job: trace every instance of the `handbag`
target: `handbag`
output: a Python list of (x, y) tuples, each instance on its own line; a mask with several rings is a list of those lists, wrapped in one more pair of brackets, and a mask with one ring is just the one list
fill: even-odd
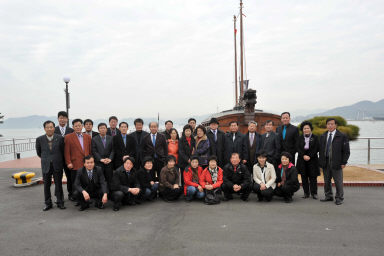
[(204, 203), (210, 205), (219, 204), (221, 200), (220, 199), (221, 192), (220, 188), (215, 188), (217, 189), (209, 190), (205, 190), (205, 194)]

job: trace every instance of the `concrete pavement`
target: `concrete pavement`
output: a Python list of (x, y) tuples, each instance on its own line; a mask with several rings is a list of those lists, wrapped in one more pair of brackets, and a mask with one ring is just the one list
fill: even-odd
[[(208, 207), (200, 202), (186, 203), (182, 200), (175, 203), (166, 203), (161, 200), (140, 205), (124, 207), (118, 212), (113, 212), (110, 204), (103, 210), (92, 208), (80, 213), (72, 202), (66, 201), (67, 210), (53, 209), (47, 212), (42, 212), (43, 202), (43, 185), (37, 185), (25, 188), (15, 188), (11, 186), (11, 169), (0, 169), (0, 255), (94, 255), (223, 255), (379, 255), (383, 255), (384, 245), (384, 190), (379, 187), (345, 187), (345, 204), (338, 206), (331, 202), (322, 203), (317, 200), (300, 198), (303, 193), (300, 189), (295, 196), (293, 203), (287, 204), (278, 198), (269, 203), (256, 203), (256, 196), (252, 193), (250, 202), (243, 202), (239, 199)], [(323, 196), (323, 190), (319, 187), (319, 196)]]

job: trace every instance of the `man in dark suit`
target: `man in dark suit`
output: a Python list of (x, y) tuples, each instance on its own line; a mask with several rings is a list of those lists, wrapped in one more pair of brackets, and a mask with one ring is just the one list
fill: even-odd
[(77, 170), (83, 167), (83, 158), (91, 153), (91, 137), (87, 134), (82, 134), (83, 123), (81, 119), (73, 119), (72, 123), (74, 130), (74, 132), (65, 136), (64, 140), (65, 144), (64, 148), (65, 162), (68, 168), (71, 172), (71, 178), (72, 184), (74, 184)]
[(92, 138), (98, 135), (98, 132), (93, 131), (93, 121), (90, 119), (85, 119), (84, 122), (84, 127), (85, 131), (84, 133), (88, 134)]
[(151, 122), (150, 121), (149, 126), (151, 133), (145, 136), (143, 144), (144, 148), (143, 149), (143, 157), (146, 156), (152, 157), (154, 160), (154, 171), (155, 169), (157, 175), (157, 179), (161, 178), (160, 177), (160, 172), (163, 167), (164, 167), (168, 153), (168, 148), (165, 136), (159, 133), (158, 132), (158, 123), (156, 122)]
[(217, 158), (217, 163), (219, 167), (223, 167), (224, 165), (225, 141), (225, 133), (218, 129), (219, 125), (219, 123), (217, 119), (212, 117), (209, 123), (210, 128), (207, 132), (207, 136), (209, 140), (210, 144), (211, 155), (215, 155)]
[(107, 195), (107, 185), (101, 168), (96, 166), (92, 155), (87, 155), (89, 156), (84, 157), (84, 166), (77, 171), (76, 176), (74, 187), (74, 195), (80, 203), (80, 211), (83, 211), (88, 208), (91, 202), (91, 199), (95, 199), (95, 207), (102, 209), (104, 208), (104, 204), (108, 202)]
[(247, 152), (246, 151), (247, 149), (244, 137), (244, 135), (239, 132), (238, 129), (238, 122), (232, 120), (229, 124), (229, 128), (230, 132), (225, 134), (225, 160), (224, 158), (225, 163), (229, 163), (232, 153), (239, 153), (240, 159), (242, 159), (244, 164), (245, 163), (246, 163)]
[(64, 198), (62, 186), (63, 166), (64, 160), (63, 162), (64, 141), (63, 137), (59, 135), (54, 133), (55, 128), (55, 124), (51, 121), (47, 121), (43, 124), (46, 134), (41, 136), (36, 139), (36, 150), (37, 154), (41, 159), (41, 165), (43, 177), (44, 185), (44, 190), (45, 206), (42, 211), (47, 211), (53, 207), (50, 190), (52, 177), (53, 175), (55, 186), (55, 195), (57, 199), (57, 207), (60, 209), (65, 209), (64, 202)]
[[(75, 131), (73, 129), (67, 126), (68, 120), (68, 116), (67, 112), (63, 111), (59, 111), (61, 112), (58, 112), (58, 119), (59, 125), (55, 127), (55, 134), (61, 135), (63, 138), (68, 134), (72, 133)], [(63, 153), (63, 161), (64, 165), (63, 166), (64, 170), (67, 180), (67, 185), (68, 199), (72, 201), (74, 200), (73, 196), (72, 195), (72, 185), (73, 187), (71, 176), (71, 172), (68, 168), (65, 163), (64, 152)]]
[(336, 119), (332, 118), (328, 118), (326, 121), (328, 131), (322, 134), (320, 138), (319, 163), (320, 167), (323, 168), (324, 180), (324, 186), (325, 198), (320, 201), (324, 202), (329, 201), (333, 201), (333, 196), (331, 179), (333, 178), (335, 183), (336, 189), (335, 204), (340, 205), (344, 202), (343, 183), (343, 171), (348, 161), (350, 154), (350, 150), (348, 137), (344, 134), (337, 130), (337, 123)]
[(192, 133), (194, 137), (197, 136), (196, 123), (197, 125), (196, 119), (194, 118), (190, 118), (188, 119), (188, 123), (192, 128)]
[(233, 199), (232, 193), (236, 193), (240, 194), (240, 198), (244, 201), (247, 201), (252, 189), (251, 182), (251, 177), (248, 168), (240, 162), (239, 153), (235, 152), (231, 154), (230, 163), (226, 164), (223, 170), (223, 183), (221, 187), (224, 194), (224, 200), (227, 201)]
[(114, 169), (116, 169), (120, 167), (123, 163), (124, 158), (128, 157), (128, 156), (136, 158), (136, 150), (135, 143), (133, 137), (127, 134), (128, 130), (128, 123), (122, 121), (119, 125), (119, 129), (121, 133), (120, 135), (117, 135), (113, 137), (113, 148), (115, 156), (114, 159)]
[(288, 112), (283, 112), (281, 115), (281, 119), (282, 125), (278, 127), (277, 126), (276, 133), (278, 134), (280, 143), (281, 152), (289, 152), (292, 156), (292, 163), (295, 164), (295, 157), (297, 150), (296, 148), (297, 140), (299, 136), (299, 131), (297, 127), (291, 124), (290, 123), (290, 113)]
[[(171, 120), (167, 120), (165, 123), (165, 131), (162, 133), (165, 137), (167, 141), (172, 138), (170, 134), (171, 130), (173, 127), (173, 122)], [(179, 135), (177, 131), (177, 140), (179, 140)]]
[(257, 123), (254, 121), (252, 121), (248, 123), (248, 131), (245, 135), (245, 142), (247, 150), (246, 149), (247, 154), (246, 159), (246, 163), (245, 163), (248, 168), (249, 171), (252, 175), (253, 171), (253, 167), (257, 162), (257, 155), (260, 150), (261, 146), (261, 135), (256, 132), (257, 128)]
[(263, 150), (267, 155), (267, 162), (268, 162), (274, 165), (275, 171), (277, 171), (279, 162), (280, 164), (280, 143), (279, 138), (275, 132), (273, 130), (273, 121), (271, 120), (267, 120), (264, 127), (266, 132), (262, 135), (261, 136), (261, 150)]
[(112, 137), (118, 135), (122, 134), (121, 133), (119, 129), (117, 129), (118, 120), (116, 116), (112, 116), (110, 117), (109, 118), (109, 124), (110, 126), (107, 131), (107, 135), (112, 136)]
[(130, 134), (130, 136), (134, 139), (135, 143), (135, 149), (136, 153), (135, 164), (136, 169), (138, 169), (141, 167), (142, 161), (141, 161), (143, 157), (142, 155), (144, 138), (147, 134), (148, 136), (148, 132), (144, 131), (143, 130), (144, 121), (140, 118), (138, 118), (134, 120), (134, 123), (136, 131)]
[(96, 166), (101, 167), (105, 178), (110, 189), (113, 173), (113, 166), (112, 162), (114, 158), (113, 144), (112, 140), (112, 136), (106, 135), (107, 129), (107, 125), (104, 123), (100, 123), (98, 126), (99, 134), (92, 138), (92, 154), (94, 157)]
[(111, 190), (113, 191), (112, 196), (113, 196), (114, 204), (113, 210), (118, 211), (122, 204), (134, 205), (137, 203), (139, 203), (138, 196), (140, 192), (140, 186), (139, 182), (137, 178), (136, 170), (134, 168), (134, 158), (130, 157), (126, 157), (124, 161), (123, 165), (118, 168), (114, 173), (113, 178)]

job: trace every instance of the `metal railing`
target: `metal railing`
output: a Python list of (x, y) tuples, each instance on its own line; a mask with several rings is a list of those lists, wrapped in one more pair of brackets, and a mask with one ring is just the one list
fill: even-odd
[[(36, 138), (14, 138), (12, 139), (8, 139), (0, 140), (0, 155), (10, 154), (14, 154), (14, 159), (18, 159), (18, 154), (22, 152), (32, 151), (36, 150), (35, 149)], [(371, 163), (371, 154), (372, 150), (384, 150), (384, 137), (359, 137), (356, 141), (367, 140), (367, 147), (359, 145), (358, 147), (352, 147), (350, 151), (357, 150), (367, 150), (367, 164), (370, 165)], [(383, 140), (382, 146), (372, 146), (372, 140)]]
[(15, 138), (11, 139), (8, 139), (0, 140), (0, 155), (10, 154), (14, 154), (14, 159), (17, 159), (18, 153), (30, 151), (34, 151), (35, 149), (36, 139), (34, 138)]
[(355, 147), (350, 149), (353, 150), (367, 150), (367, 164), (370, 165), (371, 163), (371, 151), (374, 150), (383, 150), (384, 148), (384, 146), (374, 147), (371, 146), (371, 141), (374, 140), (384, 140), (384, 137), (360, 137), (356, 139), (358, 140), (356, 141), (361, 140), (366, 140), (367, 142), (367, 147)]

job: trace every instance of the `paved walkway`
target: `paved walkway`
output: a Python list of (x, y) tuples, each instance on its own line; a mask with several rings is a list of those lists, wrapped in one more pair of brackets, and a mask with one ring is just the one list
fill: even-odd
[[(309, 255), (314, 256), (335, 255), (362, 256), (360, 255), (382, 256), (384, 249), (384, 190), (380, 188), (369, 188), (349, 187), (345, 188), (345, 204), (338, 206), (331, 202), (324, 203), (311, 199), (302, 199), (302, 189), (295, 194), (293, 203), (285, 204), (280, 198), (274, 198), (271, 203), (256, 202), (256, 196), (252, 194), (249, 202), (243, 202), (237, 198), (232, 201), (213, 206), (207, 206), (199, 202), (186, 203), (182, 200), (175, 203), (167, 203), (160, 201), (122, 208), (119, 212), (113, 212), (109, 203), (104, 210), (92, 208), (80, 213), (72, 202), (66, 201), (67, 210), (53, 209), (47, 212), (42, 212), (43, 202), (43, 185), (21, 188), (13, 188), (8, 182), (12, 169), (1, 169), (0, 176), (0, 256), (21, 255), (57, 256), (66, 255), (98, 256), (113, 255), (176, 255), (218, 255), (222, 256), (231, 255), (282, 255), (286, 256)], [(319, 196), (323, 196), (322, 188), (319, 188)]]

